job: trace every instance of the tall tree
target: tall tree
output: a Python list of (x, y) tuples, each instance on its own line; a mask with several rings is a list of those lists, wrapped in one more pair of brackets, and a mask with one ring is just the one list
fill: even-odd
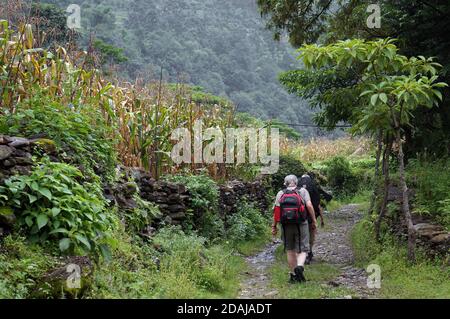
[[(407, 57), (398, 53), (398, 49), (391, 38), (374, 41), (356, 40), (340, 41), (334, 44), (325, 46), (315, 45), (302, 45), (300, 56), (307, 70), (315, 72), (323, 70), (337, 69), (357, 64), (360, 71), (357, 82), (345, 88), (352, 97), (358, 96), (358, 103), (354, 104), (350, 111), (352, 115), (348, 120), (355, 124), (352, 129), (354, 133), (377, 135), (382, 131), (388, 140), (386, 153), (389, 152), (392, 139), (396, 143), (399, 166), (400, 184), (402, 191), (402, 208), (408, 231), (408, 257), (413, 262), (415, 258), (415, 234), (410, 211), (408, 189), (405, 176), (404, 146), (405, 142), (404, 136), (405, 128), (413, 125), (412, 118), (412, 113), (420, 107), (431, 108), (443, 99), (440, 89), (449, 85), (438, 81), (438, 70), (441, 66), (431, 58), (419, 57)], [(303, 85), (299, 83), (300, 91)]]

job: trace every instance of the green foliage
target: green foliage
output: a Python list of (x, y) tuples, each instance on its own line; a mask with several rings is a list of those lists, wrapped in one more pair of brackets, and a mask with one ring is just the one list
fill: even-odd
[[(438, 81), (438, 69), (440, 65), (434, 62), (433, 58), (426, 58), (422, 56), (409, 58), (398, 53), (398, 48), (392, 39), (382, 39), (375, 41), (368, 41), (353, 39), (339, 42), (325, 46), (315, 45), (303, 45), (299, 59), (302, 59), (307, 69), (314, 72), (336, 68), (341, 70), (353, 67), (358, 75), (353, 83), (344, 88), (355, 97), (359, 97), (359, 102), (352, 105), (350, 111), (351, 116), (346, 120), (355, 126), (351, 129), (355, 133), (368, 133), (374, 135), (381, 129), (387, 134), (397, 131), (404, 126), (411, 125), (412, 112), (422, 105), (430, 109), (442, 99), (442, 93), (438, 90), (448, 85)], [(332, 84), (327, 92), (332, 92), (334, 88)]]
[(276, 297), (282, 299), (306, 299), (341, 298), (353, 294), (351, 290), (341, 287), (334, 287), (328, 284), (332, 280), (340, 274), (340, 269), (335, 265), (318, 262), (313, 263), (306, 268), (306, 272), (307, 282), (295, 285), (288, 283), (288, 276), (289, 270), (286, 261), (286, 255), (282, 246), (281, 246), (275, 251), (276, 259), (275, 264), (270, 268), (271, 282), (272, 286), (277, 289), (279, 293)]
[(12, 207), (19, 220), (19, 224), (25, 229), (30, 241), (35, 242), (58, 241), (60, 251), (66, 252), (102, 254), (106, 256), (108, 252), (105, 235), (110, 223), (110, 217), (105, 210), (105, 203), (98, 183), (87, 182), (80, 171), (74, 167), (64, 163), (52, 163), (44, 158), (43, 162), (39, 163), (29, 176), (15, 176), (5, 181), (5, 186), (0, 187), (0, 194), (5, 195), (4, 199), (0, 199), (0, 205)]
[(201, 236), (212, 240), (213, 239), (221, 238), (224, 233), (224, 225), (219, 215), (218, 209), (219, 197), (219, 191), (216, 182), (211, 178), (206, 175), (177, 175), (173, 176), (168, 176), (169, 180), (186, 186), (191, 196), (190, 199), (192, 210), (192, 214), (188, 219), (183, 226), (185, 231), (189, 233), (195, 230)]
[(381, 244), (376, 241), (372, 222), (364, 220), (357, 224), (351, 235), (354, 253), (357, 265), (364, 268), (371, 264), (376, 264), (380, 266), (382, 271), (382, 278), (380, 296), (386, 298), (409, 298), (418, 299), (441, 298), (448, 298), (448, 292), (450, 288), (448, 279), (450, 275), (449, 268), (445, 266), (445, 260), (439, 260), (431, 261), (425, 257), (423, 251), (418, 254), (416, 263), (413, 265), (407, 261), (407, 249), (390, 236), (385, 236), (384, 240)]
[(114, 141), (111, 137), (112, 128), (107, 126), (99, 110), (87, 105), (76, 107), (72, 105), (61, 105), (53, 100), (42, 91), (30, 99), (18, 105), (15, 114), (0, 118), (0, 132), (12, 136), (24, 136), (29, 137), (39, 135), (51, 138), (63, 152), (62, 159), (67, 162), (81, 166), (80, 168), (87, 173), (95, 172), (96, 174), (109, 179), (113, 177), (116, 161), (116, 155), (114, 149)]
[(261, 14), (266, 18), (266, 27), (273, 31), (276, 40), (280, 40), (285, 31), (288, 31), (289, 39), (294, 46), (299, 46), (306, 42), (315, 42), (326, 29), (327, 26), (325, 22), (327, 15), (332, 12), (334, 1), (318, 1), (314, 2), (307, 0), (291, 0), (287, 1), (281, 0), (259, 0), (257, 1)]
[(261, 212), (252, 205), (246, 202), (241, 202), (236, 213), (230, 217), (227, 221), (228, 228), (227, 229), (227, 238), (233, 242), (237, 243), (247, 241), (251, 241), (263, 235), (268, 228), (268, 220), (261, 213)]
[[(27, 244), (25, 238), (19, 237), (15, 235), (10, 235), (2, 239), (0, 246), (0, 299), (24, 299), (32, 297), (41, 281), (43, 276), (57, 263), (57, 258), (49, 254), (47, 249), (40, 246)], [(39, 292), (44, 293), (45, 287), (42, 287)]]
[(448, 229), (450, 229), (450, 199), (449, 195), (450, 183), (450, 159), (444, 159), (436, 162), (429, 162), (421, 160), (415, 160), (410, 162), (407, 168), (408, 177), (412, 184), (416, 192), (415, 203), (415, 211), (424, 215), (429, 216), (434, 219)]
[(302, 162), (293, 156), (287, 155), (280, 155), (280, 160), (279, 164), (280, 164), (278, 172), (272, 175), (272, 187), (275, 189), (284, 189), (284, 179), (287, 175), (291, 175), (291, 174), (295, 175), (299, 178), (304, 175), (307, 171)]
[(128, 61), (128, 58), (124, 55), (123, 50), (112, 45), (110, 45), (101, 40), (96, 40), (94, 43), (94, 48), (99, 52), (101, 56), (101, 60), (102, 64), (120, 64)]
[(127, 226), (127, 230), (133, 233), (137, 233), (143, 230), (146, 226), (150, 225), (153, 220), (161, 215), (159, 208), (156, 204), (143, 200), (137, 193), (134, 197), (137, 207), (131, 210), (123, 212), (125, 218), (125, 222)]
[(66, 11), (55, 5), (37, 2), (39, 3), (32, 3), (31, 10), (31, 16), (36, 19), (37, 26), (40, 32), (45, 32), (46, 36), (44, 41), (41, 45), (48, 47), (52, 46), (55, 47), (59, 44), (63, 44), (70, 41), (70, 39), (76, 40), (79, 35), (67, 28), (67, 17), (65, 12)]
[(342, 196), (354, 194), (358, 189), (358, 181), (350, 166), (350, 162), (346, 158), (338, 156), (326, 162), (326, 173), (328, 184), (338, 196)]

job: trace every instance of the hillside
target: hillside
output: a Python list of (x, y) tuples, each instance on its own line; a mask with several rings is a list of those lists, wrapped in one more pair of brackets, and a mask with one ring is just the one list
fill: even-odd
[[(140, 0), (112, 1), (93, 0), (83, 1), (70, 0), (60, 1), (48, 0), (64, 8), (71, 3), (79, 4), (81, 8), (83, 35), (85, 42), (92, 31), (98, 39), (123, 49), (128, 61), (122, 65), (126, 78), (133, 79), (138, 76), (147, 79), (158, 79), (160, 70), (163, 66), (165, 80), (175, 82), (181, 81), (201, 86), (214, 94), (230, 98), (237, 106), (238, 110), (266, 119), (277, 118), (289, 123), (310, 123), (312, 115), (307, 103), (286, 93), (279, 83), (278, 78), (279, 73), (293, 68), (296, 63), (294, 50), (286, 43), (274, 42), (271, 32), (265, 29), (264, 22), (259, 15), (255, 0), (238, 1), (198, 0), (180, 0), (172, 1), (156, 0), (151, 2)], [(302, 134), (309, 136), (317, 132), (312, 128), (302, 128)]]

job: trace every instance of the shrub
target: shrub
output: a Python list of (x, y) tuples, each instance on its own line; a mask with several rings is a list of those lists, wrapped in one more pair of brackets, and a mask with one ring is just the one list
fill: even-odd
[(449, 193), (450, 187), (450, 160), (444, 158), (443, 160), (432, 163), (424, 161), (411, 160), (407, 170), (409, 179), (416, 191), (416, 196), (415, 200), (416, 212), (430, 216), (446, 227), (450, 229), (450, 197)]
[(185, 185), (191, 196), (192, 215), (188, 219), (183, 226), (185, 231), (190, 232), (196, 230), (200, 236), (210, 239), (221, 238), (224, 234), (224, 225), (218, 213), (219, 193), (218, 187), (215, 181), (208, 176), (204, 175), (177, 175), (169, 177), (171, 181)]
[[(47, 252), (44, 248), (37, 245), (28, 245), (25, 238), (14, 235), (10, 235), (2, 239), (0, 247), (0, 299), (19, 299), (30, 298), (35, 291), (45, 273), (57, 264), (58, 259)], [(39, 293), (44, 293), (45, 287), (41, 287)]]
[(299, 178), (307, 172), (307, 171), (301, 161), (296, 158), (292, 156), (284, 155), (280, 155), (280, 164), (278, 172), (272, 175), (272, 187), (275, 189), (280, 189), (284, 188), (284, 179), (287, 175), (291, 175), (291, 174), (295, 175)]
[(0, 121), (0, 133), (15, 136), (24, 136), (28, 137), (44, 135), (55, 141), (59, 149), (63, 151), (62, 158), (66, 162), (82, 167), (87, 172), (93, 171), (98, 175), (111, 179), (114, 174), (116, 159), (111, 131), (104, 121), (101, 112), (87, 105), (76, 108), (66, 105), (62, 105), (52, 100), (44, 94), (36, 94), (35, 96), (18, 105), (15, 114), (2, 117)]
[(8, 206), (14, 209), (20, 225), (25, 229), (32, 242), (44, 242), (48, 239), (59, 240), (59, 247), (61, 251), (68, 252), (84, 253), (89, 252), (107, 254), (107, 247), (104, 243), (105, 232), (110, 222), (110, 218), (105, 209), (105, 203), (98, 183), (92, 183), (84, 182), (82, 173), (76, 168), (70, 165), (61, 163), (53, 163), (46, 159), (38, 164), (29, 176), (15, 176), (5, 181), (5, 186), (0, 187), (0, 206)]
[(136, 208), (123, 212), (128, 231), (132, 233), (136, 233), (143, 230), (146, 226), (150, 225), (153, 220), (161, 215), (159, 208), (156, 204), (143, 200), (138, 194), (134, 194), (134, 199), (136, 202)]
[(342, 196), (354, 194), (358, 189), (358, 180), (352, 170), (350, 166), (350, 162), (343, 157), (338, 156), (326, 162), (327, 167), (325, 169), (328, 181), (330, 187), (332, 187), (337, 196)]
[[(225, 284), (225, 280), (224, 276), (227, 269), (227, 259), (230, 258), (230, 253), (222, 250), (209, 249), (205, 248), (206, 239), (195, 235), (185, 235), (180, 228), (171, 226), (164, 228), (154, 237), (154, 244), (159, 246), (163, 253), (161, 257), (161, 277), (169, 276), (176, 274), (187, 281), (191, 281), (197, 287), (210, 292), (216, 292), (221, 291)], [(171, 282), (176, 286), (175, 282)]]
[(227, 234), (228, 239), (234, 242), (238, 242), (249, 241), (254, 239), (263, 234), (267, 228), (267, 221), (258, 209), (257, 209), (251, 204), (244, 202), (239, 206), (238, 211), (227, 220), (228, 227)]

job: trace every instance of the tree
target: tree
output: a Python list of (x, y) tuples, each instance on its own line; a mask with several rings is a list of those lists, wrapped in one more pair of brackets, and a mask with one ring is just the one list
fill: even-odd
[[(450, 2), (437, 0), (383, 0), (377, 1), (381, 8), (382, 20), (381, 29), (371, 29), (367, 27), (366, 21), (369, 15), (366, 10), (371, 2), (365, 0), (335, 1), (285, 0), (259, 0), (258, 4), (261, 12), (267, 19), (267, 27), (273, 31), (277, 39), (286, 31), (292, 44), (299, 47), (305, 42), (333, 43), (337, 41), (352, 38), (360, 38), (370, 40), (389, 37), (399, 39), (397, 44), (402, 54), (409, 56), (423, 55), (436, 57), (444, 66), (441, 72), (444, 82), (450, 82), (450, 33), (446, 30), (450, 30)], [(432, 151), (435, 156), (450, 154), (450, 89), (444, 89), (442, 107), (434, 107), (429, 109), (421, 106), (414, 111), (413, 126), (405, 128), (405, 138), (409, 141), (405, 146), (406, 155), (412, 156), (427, 149)], [(341, 73), (338, 80), (351, 80), (355, 78), (350, 75), (343, 78)], [(322, 81), (328, 82), (325, 76)], [(326, 111), (332, 111), (331, 107)]]
[[(368, 134), (375, 136), (382, 133), (387, 141), (387, 147), (394, 141), (398, 149), (397, 154), (399, 163), (400, 185), (402, 189), (402, 210), (408, 229), (408, 257), (412, 262), (415, 258), (415, 233), (410, 213), (407, 182), (405, 176), (404, 145), (405, 141), (404, 137), (405, 127), (413, 125), (412, 114), (419, 107), (431, 108), (442, 100), (442, 93), (438, 90), (448, 85), (438, 81), (438, 69), (442, 66), (435, 62), (433, 58), (426, 58), (422, 56), (409, 58), (400, 54), (394, 39), (384, 39), (373, 41), (354, 39), (335, 43), (325, 46), (315, 45), (306, 45), (302, 46), (299, 58), (302, 59), (307, 70), (318, 72), (334, 68), (349, 67), (356, 64), (360, 70), (356, 82), (349, 86), (343, 86), (339, 89), (345, 89), (353, 97), (357, 96), (357, 103), (350, 110), (351, 116), (347, 119), (355, 125), (352, 129), (354, 134)], [(304, 88), (300, 82), (299, 89)]]

